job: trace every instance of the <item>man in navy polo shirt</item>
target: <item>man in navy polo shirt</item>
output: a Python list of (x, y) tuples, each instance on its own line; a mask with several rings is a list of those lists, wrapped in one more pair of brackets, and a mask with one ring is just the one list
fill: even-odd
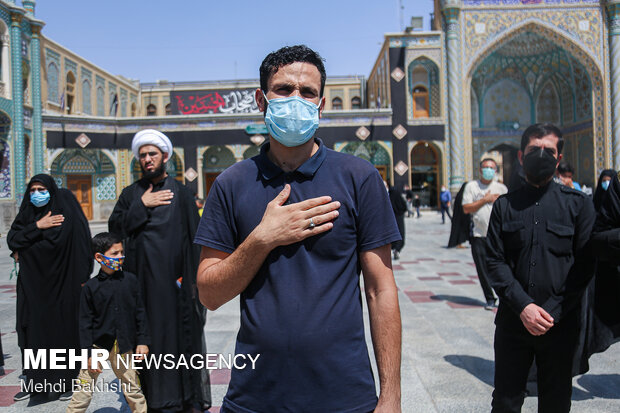
[[(195, 240), (203, 248), (197, 278), (201, 302), (212, 311), (240, 294), (241, 324), (236, 343), (236, 354), (260, 354), (254, 370), (247, 368), (233, 371), (221, 412), (400, 412), (401, 325), (396, 286), (391, 268), (390, 244), (401, 239), (380, 175), (371, 164), (358, 158), (330, 150), (314, 135), (325, 103), (323, 95), (326, 75), (321, 56), (304, 46), (283, 47), (268, 55), (260, 67), (261, 88), (256, 91), (257, 106), (264, 112), (270, 140), (256, 157), (236, 164), (222, 173), (211, 188)], [(359, 279), (360, 270), (363, 274), (371, 330), (379, 375), (380, 393), (378, 400), (365, 340)]]

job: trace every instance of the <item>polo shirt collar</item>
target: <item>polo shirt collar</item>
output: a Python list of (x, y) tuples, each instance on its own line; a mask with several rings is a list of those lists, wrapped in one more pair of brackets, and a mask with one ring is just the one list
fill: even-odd
[[(312, 178), (322, 164), (326, 157), (327, 151), (322, 141), (318, 138), (314, 138), (315, 143), (320, 147), (314, 155), (295, 170), (297, 172), (303, 175), (307, 178)], [(261, 147), (260, 153), (257, 159), (257, 165), (262, 176), (268, 181), (273, 179), (284, 173), (284, 171), (270, 160), (267, 155), (270, 143), (268, 142)]]

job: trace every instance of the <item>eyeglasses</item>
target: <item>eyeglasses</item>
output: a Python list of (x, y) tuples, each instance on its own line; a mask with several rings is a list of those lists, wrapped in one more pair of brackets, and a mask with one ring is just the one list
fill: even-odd
[(144, 152), (139, 154), (139, 158), (141, 159), (145, 159), (147, 156), (147, 154), (150, 158), (154, 158), (159, 155), (159, 153), (155, 151), (151, 152)]

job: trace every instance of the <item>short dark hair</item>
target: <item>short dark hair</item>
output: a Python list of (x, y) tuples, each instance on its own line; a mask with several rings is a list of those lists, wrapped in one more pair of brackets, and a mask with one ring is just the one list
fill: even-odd
[(548, 135), (554, 135), (558, 138), (557, 149), (558, 155), (562, 153), (564, 142), (563, 136), (561, 130), (556, 126), (550, 123), (538, 123), (530, 126), (525, 130), (522, 136), (520, 150), (524, 151), (527, 146), (532, 138), (541, 138)]
[(115, 234), (107, 232), (103, 232), (94, 236), (91, 243), (92, 247), (92, 251), (93, 255), (97, 253), (103, 254), (111, 248), (114, 244), (122, 242), (122, 238)]
[(573, 167), (568, 161), (562, 160), (559, 164), (557, 168), (558, 173), (562, 175), (562, 174), (569, 173), (574, 174), (574, 169)]
[(486, 162), (490, 161), (494, 163), (495, 164), (495, 168), (497, 171), (498, 167), (497, 162), (492, 158), (485, 158), (481, 160), (480, 164), (480, 168), (482, 168), (482, 165)]
[(326, 71), (323, 63), (324, 59), (316, 52), (304, 45), (297, 45), (293, 46), (285, 46), (274, 52), (269, 53), (263, 61), (260, 67), (260, 87), (266, 94), (268, 85), (268, 79), (282, 67), (297, 62), (303, 62), (315, 65), (319, 71), (321, 76), (321, 82), (320, 95), (323, 96), (326, 79)]

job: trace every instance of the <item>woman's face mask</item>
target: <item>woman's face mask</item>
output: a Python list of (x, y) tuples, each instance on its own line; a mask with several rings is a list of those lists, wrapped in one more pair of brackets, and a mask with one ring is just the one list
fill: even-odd
[(30, 202), (36, 207), (42, 207), (46, 205), (49, 201), (50, 199), (50, 195), (48, 190), (34, 190), (34, 191), (30, 193)]
[(607, 191), (610, 183), (610, 180), (606, 180), (601, 183), (601, 187), (606, 191)]

